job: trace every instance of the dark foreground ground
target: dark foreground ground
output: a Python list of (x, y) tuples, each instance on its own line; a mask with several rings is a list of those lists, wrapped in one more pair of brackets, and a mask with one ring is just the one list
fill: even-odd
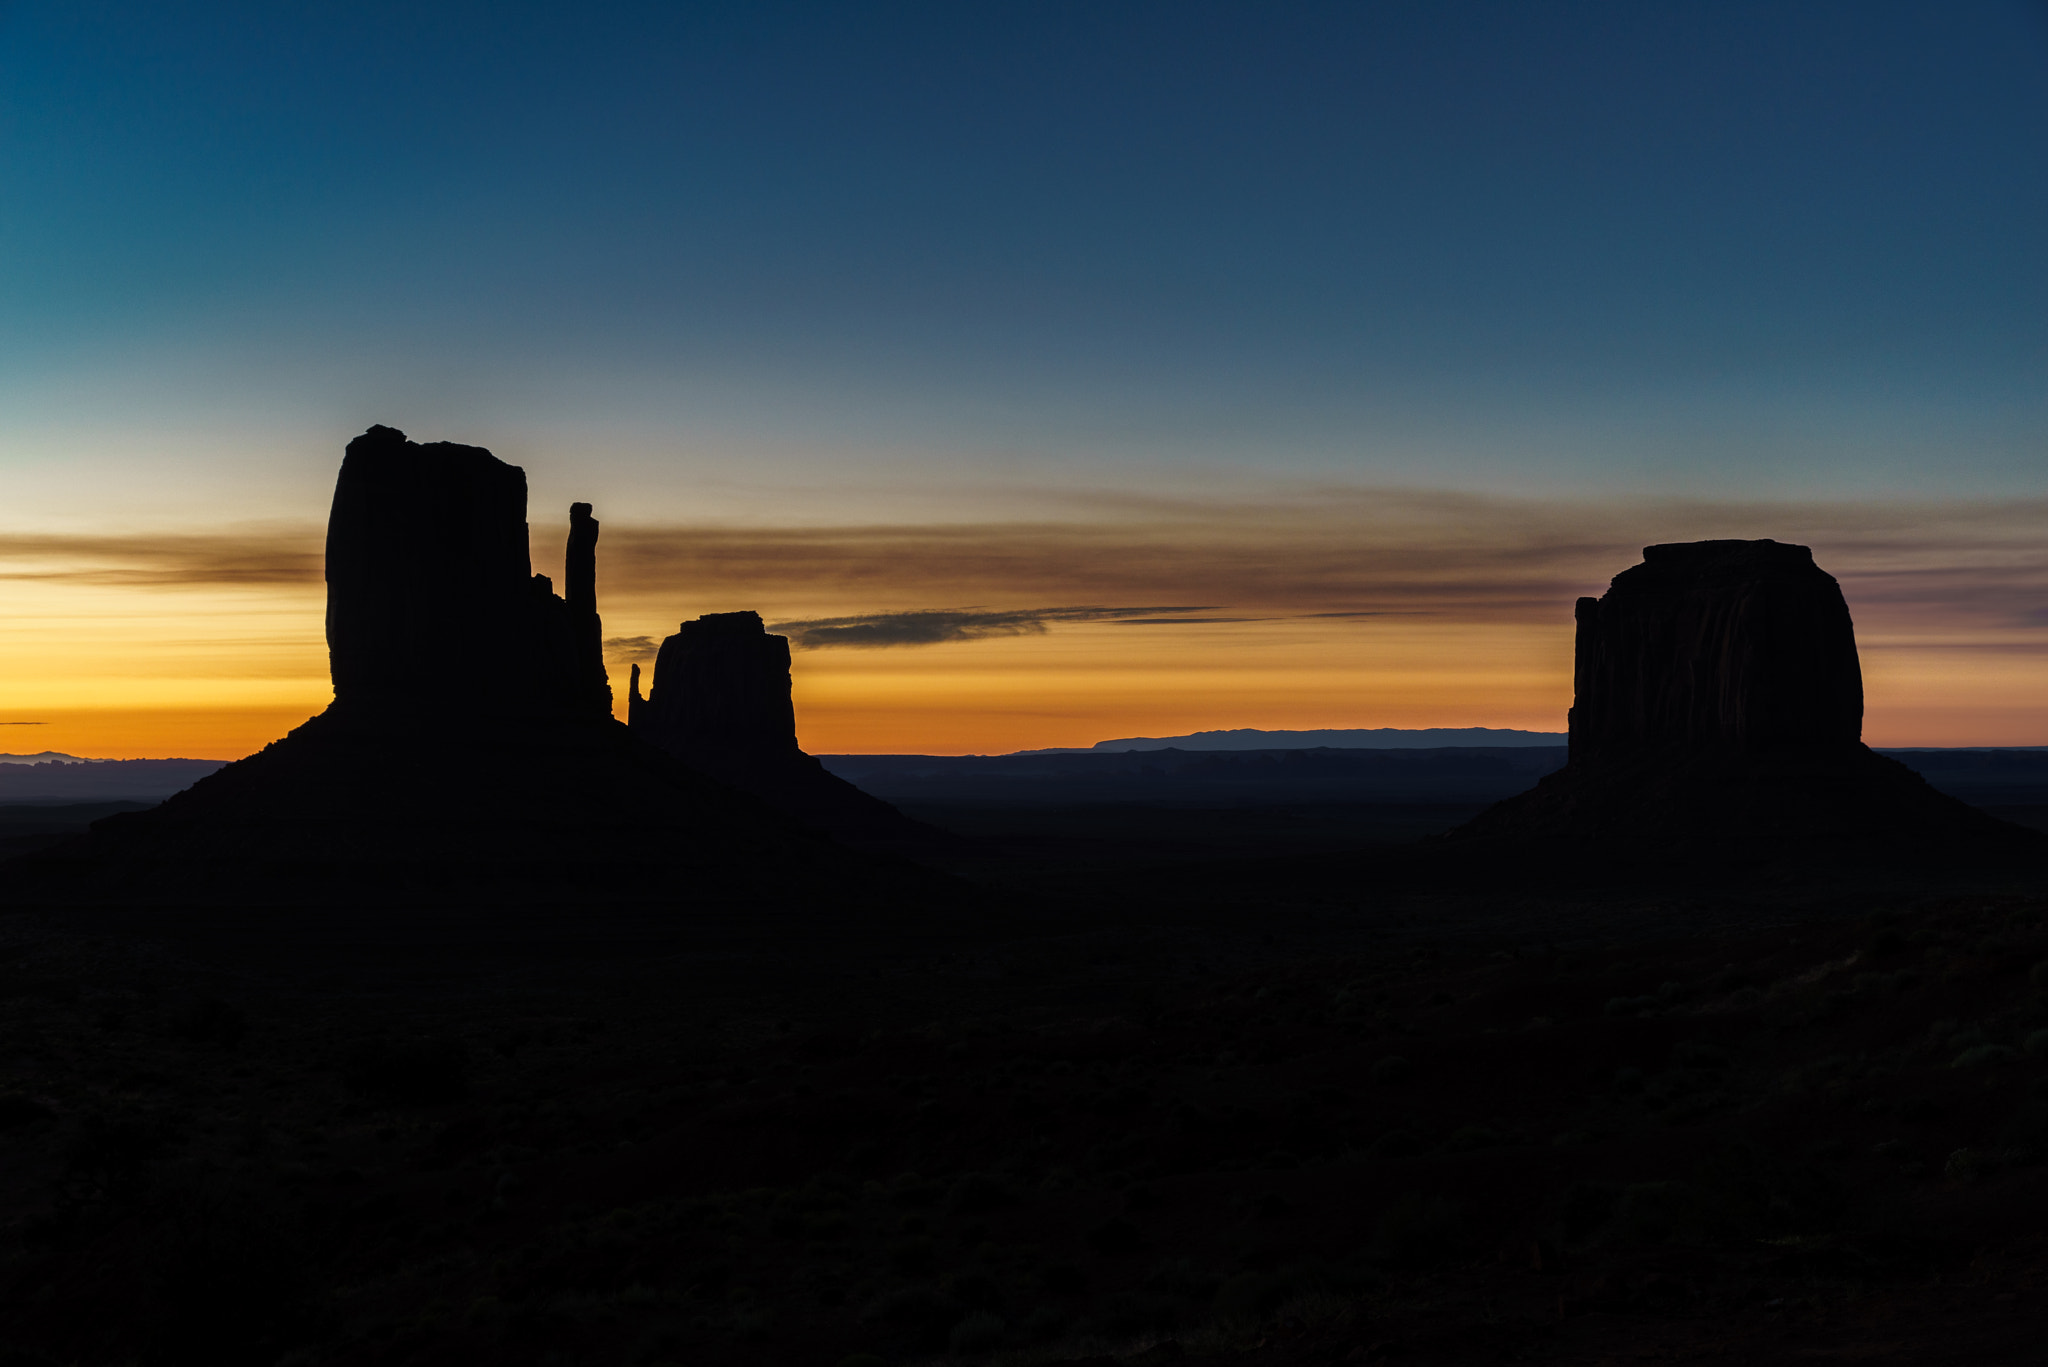
[(945, 858), (982, 888), (947, 906), (643, 907), (381, 915), (231, 912), (11, 914), (0, 926), (0, 1364), (846, 1364), (1673, 1362), (2019, 1363), (2040, 1361), (2048, 1267), (2048, 905), (2035, 888), (1695, 893), (1679, 888), (1469, 893), (1376, 890), (1370, 855), (1298, 896), (1282, 863), (1189, 866), (1189, 859), (1327, 853), (1366, 833), (1409, 837), (1453, 814), (1315, 810), (1231, 820), (1156, 813), (953, 814), (973, 837)]

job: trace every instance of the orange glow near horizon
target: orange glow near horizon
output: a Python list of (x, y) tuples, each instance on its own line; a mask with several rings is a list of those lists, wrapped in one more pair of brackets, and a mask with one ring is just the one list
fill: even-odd
[[(798, 651), (793, 668), (800, 742), (812, 753), (995, 753), (1214, 729), (1477, 726), (1561, 732), (1570, 692), (1570, 627), (1398, 623), (1363, 626), (1276, 622), (1223, 626), (1122, 627), (1086, 624), (1050, 632), (916, 648)], [(184, 756), (229, 759), (253, 752), (322, 709), (330, 699), (323, 646), (300, 630), (283, 633), (267, 649), (214, 616), (157, 615), (158, 637), (137, 639), (138, 619), (119, 617), (126, 653), (145, 664), (80, 685), (55, 655), (31, 671), (10, 671), (0, 722), (41, 724), (0, 726), (0, 752), (52, 751), (96, 758)], [(2048, 708), (2041, 696), (2038, 656), (1929, 647), (1866, 649), (1867, 740), (1874, 745), (2048, 745)], [(106, 659), (112, 644), (100, 639), (71, 659)], [(623, 716), (627, 671), (614, 665), (614, 687)]]
[[(1015, 633), (882, 647), (798, 650), (793, 661), (800, 742), (813, 753), (991, 753), (1203, 730), (1482, 726), (1560, 732), (1571, 697), (1572, 599), (1627, 566), (1645, 528), (1668, 540), (1738, 533), (1812, 536), (1820, 562), (1840, 576), (1857, 621), (1866, 682), (1866, 740), (1875, 745), (2048, 745), (2048, 623), (2029, 615), (2048, 583), (2032, 505), (1639, 510), (1381, 495), (1302, 507), (1173, 508), (1164, 522), (774, 529), (606, 527), (599, 589), (621, 715), (629, 661), (652, 662), (654, 644), (686, 616), (756, 607), (770, 623), (933, 608), (1039, 611)], [(103, 757), (240, 757), (279, 737), (329, 703), (317, 527), (300, 524), (154, 536), (0, 535), (1, 723), (2, 751)], [(423, 666), (423, 706), (455, 706), (466, 686), (488, 686), (487, 660), (442, 659)], [(535, 528), (536, 568), (548, 573), (557, 529)], [(1113, 619), (1176, 612), (1216, 619), (1166, 623)], [(1215, 610), (1126, 607), (1134, 604), (1220, 604)]]

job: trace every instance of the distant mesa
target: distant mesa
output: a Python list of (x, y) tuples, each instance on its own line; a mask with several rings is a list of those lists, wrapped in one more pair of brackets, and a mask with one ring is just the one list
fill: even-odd
[(107, 800), (160, 801), (226, 766), (227, 761), (183, 758), (115, 760), (0, 756), (0, 804), (77, 802)]
[[(933, 881), (919, 869), (844, 849), (767, 803), (734, 790), (633, 734), (612, 717), (595, 596), (596, 523), (587, 504), (572, 507), (564, 599), (530, 569), (524, 472), (477, 446), (414, 442), (381, 425), (350, 442), (337, 483), (327, 542), (332, 706), (256, 754), (228, 765), (152, 810), (107, 818), (74, 843), (8, 863), (3, 893), (12, 901), (307, 904), (584, 902), (622, 897), (688, 905), (783, 899), (806, 888), (845, 896), (850, 875), (882, 895)], [(452, 692), (445, 680), (458, 668), (471, 682)]]
[(648, 696), (640, 696), (641, 667), (632, 666), (627, 718), (632, 732), (693, 767), (836, 835), (864, 838), (922, 837), (938, 834), (833, 774), (800, 748), (796, 739), (788, 638), (768, 633), (757, 612), (711, 614), (685, 622), (660, 645)]
[(1868, 750), (1860, 740), (1864, 696), (1852, 621), (1837, 581), (1817, 566), (1808, 547), (1765, 541), (1720, 540), (1646, 547), (1642, 563), (1616, 576), (1605, 596), (1578, 600), (1575, 682), (1567, 764), (1527, 793), (1501, 802), (1455, 833), (1453, 839), (1482, 838), (1598, 850), (1608, 859), (1686, 855), (1739, 857), (1861, 852), (1891, 857), (1939, 851), (2022, 848), (2037, 838), (1936, 791), (1906, 766)]
[(1457, 747), (1487, 748), (1561, 746), (1567, 740), (1563, 733), (1477, 727), (1460, 728), (1364, 728), (1304, 730), (1263, 730), (1247, 728), (1203, 731), (1173, 737), (1134, 737), (1101, 741), (1083, 749), (1055, 749), (1020, 752), (1024, 754), (1151, 751), (1173, 749), (1196, 751), (1242, 751), (1327, 748), (1346, 749), (1427, 749)]

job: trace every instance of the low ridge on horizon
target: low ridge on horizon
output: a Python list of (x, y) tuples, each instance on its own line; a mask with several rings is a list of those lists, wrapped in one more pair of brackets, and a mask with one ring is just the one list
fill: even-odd
[(1479, 727), (1406, 729), (1389, 727), (1300, 730), (1266, 730), (1250, 728), (1199, 731), (1179, 736), (1157, 737), (1129, 737), (1100, 741), (1088, 747), (1054, 747), (1018, 752), (1023, 754), (1113, 752), (1178, 748), (1233, 750), (1338, 748), (1433, 748), (1462, 746), (1532, 746), (1565, 744), (1567, 733)]

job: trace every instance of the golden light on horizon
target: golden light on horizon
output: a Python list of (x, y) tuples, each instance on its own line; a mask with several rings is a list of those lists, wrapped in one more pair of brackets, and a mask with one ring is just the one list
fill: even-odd
[[(800, 741), (813, 752), (996, 752), (1211, 729), (1475, 726), (1561, 731), (1571, 694), (1572, 600), (1632, 562), (1645, 529), (1668, 541), (1740, 532), (1812, 535), (1821, 564), (1840, 576), (1857, 622), (1867, 687), (1866, 739), (1877, 745), (2048, 745), (2048, 629), (2028, 612), (2048, 595), (2048, 570), (2032, 506), (1639, 509), (1502, 502), (1390, 495), (1290, 507), (1175, 507), (1163, 522), (874, 528), (605, 527), (598, 582), (621, 714), (629, 659), (652, 663), (653, 645), (686, 617), (752, 607), (771, 622), (854, 617), (897, 622), (931, 608), (1000, 609), (1023, 625), (921, 645), (797, 650), (793, 661)], [(329, 702), (318, 527), (301, 524), (145, 535), (0, 535), (0, 626), (7, 644), (0, 707), (0, 726), (0, 751), (234, 758), (280, 736)], [(465, 687), (488, 687), (489, 660), (423, 660), (421, 707), (455, 708)], [(559, 556), (557, 529), (539, 524), (533, 535), (538, 570)]]

